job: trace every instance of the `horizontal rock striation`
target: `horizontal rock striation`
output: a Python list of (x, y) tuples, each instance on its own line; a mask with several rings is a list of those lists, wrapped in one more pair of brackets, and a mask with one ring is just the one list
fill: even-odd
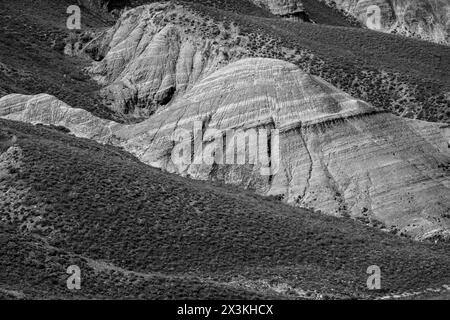
[[(446, 108), (449, 101), (445, 96), (446, 86), (444, 72), (446, 63), (444, 46), (427, 45), (433, 54), (420, 58), (403, 60), (404, 51), (420, 53), (423, 48), (415, 41), (404, 39), (398, 43), (394, 38), (358, 29), (347, 29), (352, 35), (317, 24), (298, 23), (294, 24), (277, 19), (270, 20), (251, 18), (242, 20), (217, 17), (209, 12), (204, 12), (190, 4), (155, 3), (127, 10), (113, 27), (91, 41), (83, 50), (95, 61), (90, 69), (92, 77), (100, 83), (101, 95), (106, 99), (102, 104), (119, 113), (121, 118), (131, 122), (138, 122), (172, 103), (187, 90), (200, 80), (227, 64), (248, 57), (260, 57), (281, 59), (294, 63), (305, 71), (322, 77), (337, 87), (378, 107), (406, 117), (438, 122), (447, 122)], [(381, 44), (369, 46), (368, 51), (361, 49), (368, 42)], [(329, 56), (329, 45), (338, 49)], [(354, 55), (348, 55), (348, 47), (344, 42), (349, 44)], [(387, 48), (394, 48), (390, 55)], [(274, 24), (278, 26), (273, 34)], [(325, 42), (318, 38), (328, 38)]]
[(94, 139), (105, 143), (110, 141), (109, 139), (113, 136), (112, 132), (121, 125), (114, 122), (102, 119), (95, 116), (83, 109), (73, 108), (53, 96), (46, 94), (31, 95), (11, 94), (0, 99), (0, 117), (7, 119), (33, 123), (52, 124), (65, 127), (71, 130), (72, 133), (79, 137)]
[[(237, 32), (231, 28), (226, 29), (198, 16), (181, 6), (170, 3), (156, 3), (133, 9), (124, 13), (116, 25), (103, 36), (100, 44), (94, 43), (97, 52), (106, 52), (104, 58), (94, 64), (90, 70), (93, 76), (104, 88), (101, 93), (109, 103), (111, 109), (121, 113), (138, 117), (147, 117), (155, 112), (159, 107), (167, 105), (178, 95), (182, 94), (200, 78), (216, 70), (225, 64), (243, 55), (247, 51), (238, 45)], [(209, 35), (205, 37), (205, 29)]]
[[(370, 223), (382, 223), (385, 229), (395, 229), (419, 239), (450, 236), (450, 180), (449, 171), (450, 159), (449, 146), (450, 134), (448, 125), (404, 119), (378, 110), (362, 100), (355, 99), (317, 77), (305, 73), (292, 64), (272, 59), (255, 58), (238, 60), (205, 77), (165, 108), (160, 109), (147, 120), (135, 125), (120, 125), (92, 119), (80, 111), (72, 111), (92, 124), (91, 131), (84, 126), (81, 134), (120, 145), (148, 164), (192, 178), (218, 180), (254, 189), (260, 193), (278, 197), (293, 205), (313, 208), (335, 216), (349, 215)], [(233, 157), (246, 154), (246, 163), (205, 162), (205, 153), (211, 151), (216, 160), (221, 151), (226, 154), (231, 143), (226, 133), (240, 129), (247, 133), (252, 129), (258, 132), (271, 132), (270, 142), (277, 129), (280, 144), (265, 144), (258, 140), (258, 159), (267, 153), (273, 166), (279, 155), (278, 168), (262, 175), (262, 162), (250, 162), (251, 134), (244, 142), (245, 148), (232, 150)], [(66, 106), (62, 103), (52, 103), (51, 111), (56, 117), (47, 116), (50, 110), (36, 108), (33, 103), (26, 103), (19, 107), (14, 105), (14, 100), (22, 99), (30, 102), (33, 98), (14, 95), (0, 99), (0, 114), (10, 119), (67, 126), (76, 135), (79, 123), (63, 118)], [(187, 162), (174, 162), (174, 150), (179, 146), (173, 135), (178, 132), (194, 133), (187, 138), (190, 152)], [(196, 162), (197, 155), (203, 156), (203, 161)], [(108, 130), (98, 133), (102, 125)], [(225, 143), (217, 148), (217, 140)]]

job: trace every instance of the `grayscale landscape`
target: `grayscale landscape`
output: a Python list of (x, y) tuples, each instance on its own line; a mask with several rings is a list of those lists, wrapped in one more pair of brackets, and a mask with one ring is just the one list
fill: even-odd
[(0, 4), (0, 265), (0, 299), (83, 299), (200, 300), (223, 299), (249, 300), (450, 299), (450, 4), (445, 0), (240, 0), (153, 1), (149, 0), (2, 0)]

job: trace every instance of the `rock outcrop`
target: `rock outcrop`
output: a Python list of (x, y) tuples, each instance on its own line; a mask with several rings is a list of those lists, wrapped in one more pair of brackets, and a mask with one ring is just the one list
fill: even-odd
[(360, 20), (363, 24), (372, 29), (391, 33), (395, 33), (443, 44), (450, 44), (450, 3), (445, 0), (434, 0), (430, 1), (424, 0), (324, 0), (326, 3), (334, 5)]
[[(418, 239), (450, 236), (450, 178), (449, 174), (450, 156), (448, 146), (450, 134), (448, 125), (404, 119), (378, 110), (367, 103), (353, 98), (317, 77), (305, 73), (292, 64), (272, 59), (253, 58), (231, 63), (194, 84), (168, 106), (157, 110), (148, 120), (135, 125), (122, 125), (94, 118), (82, 110), (69, 110), (65, 104), (47, 96), (36, 103), (37, 98), (14, 95), (0, 99), (0, 113), (2, 117), (22, 121), (66, 126), (75, 134), (122, 146), (148, 164), (192, 178), (219, 180), (254, 189), (263, 194), (276, 196), (294, 205), (308, 207), (336, 216), (350, 215), (368, 222), (380, 222), (388, 229), (397, 229)], [(247, 156), (245, 163), (221, 161), (204, 162), (207, 152), (217, 161), (222, 150), (227, 159), (230, 143), (227, 132), (240, 129), (249, 134), (244, 151), (240, 149), (232, 150), (233, 160), (243, 152)], [(272, 169), (269, 175), (262, 174), (262, 162), (250, 162), (250, 147), (257, 140), (251, 140), (251, 130), (273, 134), (265, 140), (258, 140), (258, 160), (265, 152), (270, 158)], [(173, 136), (179, 132), (188, 134), (185, 151), (191, 151), (186, 162), (175, 162), (174, 157), (180, 151), (178, 141)], [(279, 144), (270, 144), (275, 133), (279, 134)]]
[(300, 21), (309, 21), (308, 15), (305, 11), (301, 0), (252, 0), (255, 4), (268, 10), (275, 15), (286, 19)]
[[(433, 44), (428, 45), (431, 55), (406, 61), (402, 59), (405, 49), (409, 52), (424, 52), (422, 46), (415, 41), (404, 39), (405, 46), (395, 47), (393, 54), (387, 53), (393, 45), (393, 38), (358, 29), (347, 29), (349, 34), (334, 44), (339, 50), (328, 57), (328, 42), (315, 38), (321, 32), (328, 40), (332, 29), (332, 39), (341, 39), (342, 29), (325, 28), (319, 24), (295, 23), (299, 31), (284, 33), (292, 24), (276, 18), (271, 19), (282, 32), (273, 34), (266, 24), (269, 20), (248, 19), (250, 26), (238, 19), (221, 19), (208, 12), (203, 12), (186, 3), (180, 4), (167, 3), (148, 4), (126, 11), (115, 25), (99, 36), (95, 36), (83, 50), (93, 58), (93, 64), (89, 69), (91, 76), (99, 82), (101, 96), (105, 99), (102, 104), (130, 122), (136, 122), (147, 118), (161, 108), (165, 108), (200, 80), (231, 62), (248, 57), (274, 58), (291, 62), (299, 66), (302, 70), (322, 77), (344, 91), (372, 104), (401, 116), (446, 123), (448, 117), (446, 110), (448, 99), (443, 96), (446, 85), (441, 79), (445, 78), (445, 49)], [(367, 51), (361, 49), (366, 41), (380, 43)], [(340, 41), (358, 43), (350, 48), (341, 46)], [(355, 52), (355, 57), (346, 56), (347, 49)], [(371, 60), (380, 57), (366, 65), (357, 62)], [(402, 69), (400, 73), (393, 66), (393, 61)], [(297, 36), (303, 40), (294, 41)]]
[(114, 122), (102, 119), (95, 116), (85, 110), (71, 107), (53, 96), (46, 94), (32, 95), (10, 94), (0, 99), (0, 117), (4, 117), (13, 120), (28, 122), (35, 124), (39, 123), (46, 124), (56, 124), (70, 129), (72, 133), (79, 137), (94, 139), (105, 143), (109, 143), (115, 128), (122, 126)]
[[(137, 117), (147, 117), (155, 112), (158, 108), (167, 104), (176, 96), (183, 93), (200, 78), (216, 70), (230, 61), (235, 60), (247, 51), (239, 45), (240, 39), (233, 28), (224, 28), (198, 16), (181, 6), (170, 3), (156, 3), (136, 8), (125, 13), (114, 27), (101, 39), (101, 43), (92, 43), (97, 47), (96, 52), (105, 52), (105, 57), (95, 64), (90, 70), (94, 78), (105, 88), (101, 92), (113, 111)], [(167, 18), (170, 23), (159, 23)]]

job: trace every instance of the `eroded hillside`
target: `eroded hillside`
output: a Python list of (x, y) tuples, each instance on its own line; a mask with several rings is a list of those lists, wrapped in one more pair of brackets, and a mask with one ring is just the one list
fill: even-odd
[[(154, 107), (150, 104), (147, 110), (140, 110), (142, 106), (133, 84), (110, 81), (101, 85), (95, 83), (82, 71), (94, 63), (108, 64), (108, 52), (115, 52), (106, 41), (112, 37), (112, 31), (122, 35), (139, 25), (132, 38), (139, 39), (141, 30), (147, 30), (156, 37), (162, 29), (176, 30), (177, 38), (170, 41), (175, 49), (187, 45), (186, 41), (202, 40), (194, 46), (210, 43), (213, 49), (222, 46), (225, 57), (219, 57), (221, 64), (231, 62), (240, 57), (261, 57), (276, 58), (292, 62), (308, 72), (321, 77), (353, 96), (401, 116), (431, 121), (449, 122), (449, 92), (450, 48), (357, 28), (336, 27), (350, 24), (334, 22), (333, 14), (326, 13), (316, 24), (286, 21), (247, 1), (223, 1), (215, 0), (189, 1), (180, 3), (182, 9), (169, 9), (157, 15), (172, 14), (175, 20), (143, 21), (136, 25), (122, 17), (120, 21), (130, 30), (121, 29), (119, 24), (110, 28), (113, 18), (104, 12), (110, 2), (100, 1), (103, 6), (96, 11), (83, 1), (81, 3), (83, 22), (81, 31), (73, 32), (66, 28), (66, 9), (72, 3), (67, 0), (55, 4), (48, 0), (35, 1), (25, 0), (19, 2), (6, 0), (0, 6), (1, 14), (4, 18), (1, 47), (0, 96), (12, 93), (33, 94), (48, 93), (54, 95), (72, 106), (83, 108), (99, 116), (122, 121), (133, 119), (142, 119), (148, 116)], [(164, 51), (161, 34), (157, 43), (147, 36), (140, 47), (149, 46)], [(308, 12), (327, 13), (322, 8), (316, 8), (316, 0), (310, 0), (302, 2)], [(134, 58), (128, 54), (113, 68), (123, 70), (127, 64), (138, 65), (130, 60)], [(127, 14), (128, 19), (137, 18), (143, 13), (141, 8)], [(121, 3), (111, 2), (116, 16), (120, 16)], [(105, 97), (118, 96), (126, 101), (103, 101)], [(137, 5), (156, 1), (132, 1), (130, 7)], [(147, 9), (147, 16), (154, 16), (156, 12)], [(117, 110), (130, 112), (124, 118)], [(202, 53), (215, 55), (205, 47)], [(129, 42), (121, 44), (134, 48), (134, 44)], [(237, 52), (228, 52), (227, 46), (234, 48)], [(90, 57), (79, 55), (84, 50)], [(114, 87), (114, 92), (108, 92), (108, 87)], [(136, 58), (147, 58), (137, 53)], [(102, 35), (109, 35), (102, 41)]]
[[(0, 119), (1, 142), (15, 137), (15, 141), (0, 153), (0, 238), (1, 242), (0, 277), (0, 296), (4, 298), (119, 298), (159, 299), (238, 298), (373, 298), (398, 294), (409, 295), (429, 289), (444, 293), (446, 284), (450, 283), (450, 262), (445, 247), (417, 243), (364, 226), (350, 220), (331, 217), (292, 207), (242, 190), (182, 178), (145, 165), (120, 149), (73, 137), (54, 129)], [(369, 265), (379, 265), (383, 271), (383, 291), (369, 291), (366, 287), (366, 270)], [(81, 290), (69, 291), (66, 286), (66, 268), (71, 265), (80, 266), (82, 274)]]
[[(89, 52), (102, 52), (91, 70), (94, 78), (100, 81), (103, 94), (113, 110), (136, 116), (136, 111), (144, 116), (151, 114), (158, 105), (169, 103), (172, 96), (180, 90), (224, 65), (244, 57), (262, 57), (282, 59), (294, 63), (306, 72), (320, 76), (342, 90), (377, 107), (405, 117), (430, 121), (449, 122), (449, 91), (450, 48), (357, 28), (347, 28), (341, 29), (331, 26), (307, 23), (286, 21), (278, 18), (266, 18), (250, 15), (246, 16), (226, 11), (221, 12), (199, 4), (190, 4), (156, 3), (130, 10), (120, 18), (119, 22), (99, 39), (85, 49)], [(192, 68), (184, 76), (185, 68)], [(177, 81), (183, 82), (178, 89)]]
[(445, 0), (321, 0), (326, 3), (331, 4), (353, 16), (371, 29), (413, 37), (438, 43), (450, 45), (450, 3)]
[[(314, 0), (204, 0), (181, 1), (127, 0), (79, 0), (83, 28), (71, 32), (66, 25), (68, 0), (4, 0), (0, 2), (0, 119), (0, 155), (0, 299), (74, 298), (97, 299), (305, 299), (449, 297), (450, 169), (450, 51), (449, 47), (363, 28), (347, 10)], [(404, 14), (396, 30), (404, 34), (437, 41), (445, 10), (417, 22), (415, 16), (431, 12), (428, 7), (403, 6)], [(382, 269), (382, 291), (367, 291), (367, 268), (374, 264)], [(82, 269), (82, 291), (67, 291), (67, 267), (75, 265)], [(228, 132), (240, 133), (229, 140)]]
[[(98, 118), (81, 109), (73, 109), (49, 95), (30, 96), (10, 95), (0, 99), (0, 117), (34, 123), (42, 123), (66, 127), (78, 136), (95, 139), (100, 142), (120, 145), (149, 165), (201, 180), (218, 180), (254, 190), (262, 194), (276, 196), (293, 205), (313, 208), (335, 216), (352, 216), (368, 223), (377, 222), (385, 229), (412, 236), (418, 240), (448, 238), (450, 223), (448, 214), (450, 210), (449, 173), (450, 155), (448, 149), (450, 130), (449, 125), (404, 119), (379, 110), (367, 103), (346, 94), (319, 78), (306, 74), (292, 64), (273, 59), (254, 58), (239, 60), (220, 69), (193, 85), (169, 105), (158, 110), (147, 120), (135, 125), (123, 125)], [(262, 163), (249, 163), (250, 146), (243, 151), (232, 150), (232, 154), (244, 152), (247, 160), (241, 165), (223, 160), (207, 163), (205, 152), (200, 155), (200, 162), (196, 162), (193, 151), (181, 164), (174, 162), (175, 134), (179, 129), (185, 129), (190, 136), (189, 147), (197, 129), (201, 133), (199, 145), (202, 150), (210, 150), (216, 155), (233, 142), (226, 135), (229, 129), (266, 130), (276, 129), (280, 132), (279, 143), (268, 156), (272, 161), (279, 156), (276, 171), (261, 175)]]

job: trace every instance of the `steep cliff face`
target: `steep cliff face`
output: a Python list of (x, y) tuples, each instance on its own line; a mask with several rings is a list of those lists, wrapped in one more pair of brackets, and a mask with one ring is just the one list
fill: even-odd
[(445, 0), (323, 0), (328, 3), (336, 5), (336, 7), (344, 10), (358, 19), (364, 24), (371, 29), (378, 30), (391, 33), (395, 33), (443, 44), (450, 44), (450, 3)]
[[(72, 132), (122, 146), (148, 164), (192, 178), (219, 180), (253, 189), (263, 194), (277, 196), (294, 205), (315, 208), (332, 215), (350, 215), (368, 222), (380, 221), (388, 228), (399, 230), (418, 239), (450, 236), (450, 182), (449, 169), (450, 157), (448, 146), (450, 135), (448, 125), (403, 119), (377, 110), (367, 103), (353, 98), (320, 79), (302, 72), (295, 65), (277, 60), (256, 58), (241, 60), (222, 68), (199, 81), (165, 108), (160, 109), (146, 121), (135, 125), (121, 125), (94, 119), (82, 113), (87, 122), (75, 123), (67, 119), (67, 111), (62, 103), (41, 101), (40, 107), (33, 103), (33, 97), (9, 96), (0, 99), (1, 117), (23, 121), (67, 126)], [(266, 140), (257, 140), (257, 159), (268, 156), (271, 169), (264, 174), (262, 161), (251, 162), (252, 132), (270, 133)], [(234, 140), (228, 139), (228, 132), (239, 129), (249, 136), (243, 140), (244, 148), (228, 149)], [(188, 143), (182, 151), (185, 162), (174, 161), (180, 153), (179, 142), (173, 135), (179, 135), (181, 129), (181, 135), (187, 134)], [(234, 160), (227, 162), (228, 154), (229, 149)], [(244, 155), (245, 161), (241, 163), (237, 159)], [(272, 138), (279, 134), (278, 144)]]

